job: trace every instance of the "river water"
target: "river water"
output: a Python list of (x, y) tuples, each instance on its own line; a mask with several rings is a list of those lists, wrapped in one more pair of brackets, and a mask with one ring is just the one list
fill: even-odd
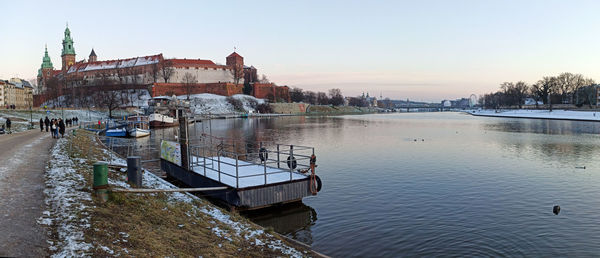
[[(597, 123), (564, 121), (475, 117), (458, 113), (394, 113), (367, 115), (324, 117), (290, 117), (214, 120), (210, 123), (196, 124), (190, 134), (192, 138), (203, 130), (222, 137), (239, 137), (254, 141), (271, 141), (316, 147), (318, 173), (323, 182), (323, 188), (316, 197), (306, 197), (302, 203), (244, 214), (256, 223), (308, 244), (315, 250), (334, 257), (376, 256), (380, 257), (421, 256), (592, 256), (600, 254), (600, 129)], [(152, 140), (162, 138), (161, 134), (172, 135), (174, 128), (153, 132)], [(552, 213), (553, 205), (560, 205), (562, 209), (558, 215)]]

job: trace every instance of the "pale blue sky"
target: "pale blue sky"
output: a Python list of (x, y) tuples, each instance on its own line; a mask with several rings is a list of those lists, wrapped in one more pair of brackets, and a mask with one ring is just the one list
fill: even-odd
[(93, 46), (100, 60), (123, 58), (163, 53), (165, 57), (200, 58), (222, 63), (235, 45), (247, 64), (253, 65), (279, 85), (297, 86), (307, 90), (324, 91), (330, 88), (340, 88), (345, 95), (357, 95), (366, 90), (377, 97), (381, 91), (384, 97), (433, 101), (462, 97), (495, 91), (501, 82), (521, 80), (533, 82), (545, 75), (552, 75), (567, 71), (582, 74), (600, 81), (600, 72), (595, 64), (600, 58), (600, 1), (213, 1), (8, 1), (0, 0), (0, 78), (6, 79), (17, 75), (23, 78), (34, 78), (41, 63), (46, 42), (55, 68), (60, 68), (60, 52), (65, 23), (69, 23), (78, 60), (86, 58)]

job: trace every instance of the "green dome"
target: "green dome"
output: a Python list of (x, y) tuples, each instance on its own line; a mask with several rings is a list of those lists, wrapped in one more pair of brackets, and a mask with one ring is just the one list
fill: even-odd
[(61, 56), (68, 55), (68, 54), (75, 55), (75, 53), (73, 45), (73, 40), (71, 37), (69, 28), (67, 27), (65, 30), (64, 34), (62, 54)]
[(43, 58), (43, 62), (41, 66), (42, 69), (47, 68), (53, 69), (53, 65), (50, 58), (48, 54), (47, 47), (45, 49), (45, 54)]

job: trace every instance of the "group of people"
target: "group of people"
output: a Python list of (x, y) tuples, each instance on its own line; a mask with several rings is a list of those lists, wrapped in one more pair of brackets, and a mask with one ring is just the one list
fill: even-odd
[(78, 124), (78, 118), (76, 117), (70, 118), (65, 120), (64, 122), (61, 118), (55, 119), (51, 119), (51, 120), (47, 117), (45, 117), (45, 119), (40, 118), (40, 129), (43, 133), (44, 127), (45, 126), (46, 133), (47, 132), (51, 132), (53, 138), (59, 138), (60, 133), (60, 137), (64, 137), (65, 130), (66, 126), (71, 126), (75, 124)]

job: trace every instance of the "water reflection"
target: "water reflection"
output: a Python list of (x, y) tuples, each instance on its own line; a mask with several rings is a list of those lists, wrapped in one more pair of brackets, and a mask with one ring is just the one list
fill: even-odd
[(300, 202), (301, 203), (293, 203), (255, 211), (248, 211), (241, 214), (258, 224), (264, 227), (271, 227), (277, 232), (309, 245), (313, 244), (311, 227), (317, 220), (317, 214), (316, 210)]
[[(303, 203), (244, 214), (257, 223), (311, 245), (315, 249), (328, 255), (343, 257), (442, 256), (590, 256), (600, 253), (600, 224), (599, 188), (600, 176), (594, 164), (600, 164), (600, 130), (596, 123), (584, 122), (484, 118), (452, 113), (404, 113), (333, 117), (288, 117), (218, 120), (191, 125), (190, 137), (198, 137), (203, 132), (222, 137), (242, 138), (255, 144), (266, 141), (315, 146), (318, 166), (317, 172), (325, 184), (317, 196), (303, 199)], [(162, 138), (174, 140), (174, 128), (153, 131), (152, 137), (142, 141), (157, 142)], [(552, 207), (558, 203), (563, 208), (558, 216), (552, 214)], [(256, 147), (241, 146), (242, 150), (251, 151)], [(585, 170), (574, 167), (587, 166)]]

